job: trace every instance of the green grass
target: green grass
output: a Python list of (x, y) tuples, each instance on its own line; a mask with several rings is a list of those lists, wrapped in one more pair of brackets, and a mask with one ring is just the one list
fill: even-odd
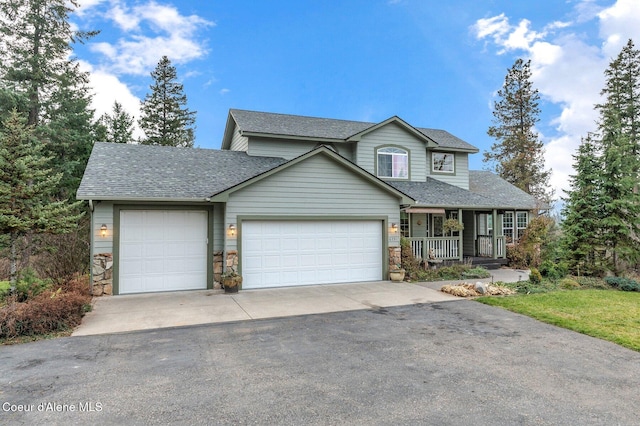
[(546, 323), (552, 324), (594, 337), (610, 341), (633, 350), (640, 351), (640, 293), (608, 290), (568, 290), (534, 294), (522, 294), (505, 297), (483, 297), (475, 300), (489, 305), (502, 307), (511, 311), (526, 315)]
[(8, 281), (0, 281), (0, 292), (2, 292), (6, 290), (9, 290), (10, 286), (10, 282)]

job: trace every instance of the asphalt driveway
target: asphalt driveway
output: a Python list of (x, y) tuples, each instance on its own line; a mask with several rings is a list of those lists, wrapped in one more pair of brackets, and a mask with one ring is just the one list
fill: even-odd
[(0, 348), (0, 424), (259, 424), (427, 424), (452, 425), (637, 425), (640, 382), (640, 354), (613, 344), (538, 322), (529, 318), (467, 300), (405, 306), (184, 327), (117, 334), (65, 338)]

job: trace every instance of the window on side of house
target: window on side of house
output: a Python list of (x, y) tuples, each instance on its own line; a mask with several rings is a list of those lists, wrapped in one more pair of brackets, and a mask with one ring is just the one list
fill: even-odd
[(526, 212), (517, 212), (516, 215), (517, 238), (519, 240), (522, 236), (528, 224), (528, 213)]
[(438, 173), (455, 173), (455, 153), (432, 152), (432, 171)]
[(513, 212), (505, 212), (503, 216), (503, 234), (506, 238), (506, 243), (510, 243), (514, 241), (514, 237), (513, 228), (514, 224), (513, 219)]
[(408, 177), (409, 164), (407, 151), (400, 148), (390, 147), (377, 149), (377, 160), (378, 164), (377, 175), (382, 178), (390, 178), (407, 179)]
[(400, 215), (400, 224), (401, 236), (404, 237), (410, 237), (410, 227), (409, 214), (403, 211)]

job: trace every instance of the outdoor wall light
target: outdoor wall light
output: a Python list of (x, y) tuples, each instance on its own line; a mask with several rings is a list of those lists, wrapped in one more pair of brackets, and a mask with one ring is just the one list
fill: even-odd
[(398, 231), (398, 227), (397, 223), (392, 223), (391, 228), (391, 229), (393, 233), (397, 233)]
[(235, 236), (236, 232), (236, 228), (235, 224), (230, 224), (228, 228), (229, 235), (231, 236)]
[(107, 229), (108, 229), (106, 224), (102, 224), (100, 228), (100, 233), (101, 237), (106, 237), (107, 235)]

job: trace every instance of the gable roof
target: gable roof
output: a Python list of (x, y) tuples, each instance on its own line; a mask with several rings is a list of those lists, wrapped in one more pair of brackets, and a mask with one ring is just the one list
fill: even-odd
[(260, 136), (296, 139), (310, 139), (329, 142), (346, 142), (358, 135), (392, 122), (398, 123), (420, 137), (434, 142), (439, 148), (460, 150), (470, 152), (478, 152), (477, 148), (444, 130), (413, 127), (398, 117), (394, 116), (380, 123), (342, 120), (283, 114), (230, 109), (228, 122), (222, 144), (222, 149), (229, 149), (231, 142), (230, 128), (232, 119), (240, 133), (244, 136)]
[(252, 157), (243, 152), (190, 148), (182, 148), (110, 143), (101, 142), (94, 145), (82, 180), (76, 195), (78, 199), (87, 200), (186, 201), (203, 201), (213, 194), (217, 193), (286, 162), (282, 158)]
[(387, 182), (377, 177), (350, 161), (341, 156), (328, 147), (322, 145), (310, 151), (291, 160), (277, 166), (270, 170), (265, 171), (243, 182), (237, 184), (211, 196), (211, 201), (226, 201), (230, 194), (274, 174), (284, 170), (310, 158), (319, 155), (324, 155), (343, 167), (358, 175), (372, 184), (390, 193), (399, 199), (401, 204), (411, 204), (416, 201), (400, 190), (394, 187)]
[(425, 182), (400, 181), (392, 181), (388, 183), (416, 200), (416, 205), (434, 207), (453, 208), (499, 209), (532, 210), (536, 208), (536, 201), (533, 197), (491, 172), (485, 171), (470, 171), (470, 189), (468, 190), (428, 177)]
[(76, 195), (77, 199), (87, 200), (160, 201), (189, 202), (224, 201), (230, 193), (287, 168), (315, 155), (326, 155), (334, 161), (388, 192), (399, 198), (404, 205), (415, 202), (405, 194), (324, 146), (318, 148), (289, 161), (279, 158), (249, 156), (244, 152), (191, 148), (182, 148), (98, 142), (94, 146), (82, 180)]

